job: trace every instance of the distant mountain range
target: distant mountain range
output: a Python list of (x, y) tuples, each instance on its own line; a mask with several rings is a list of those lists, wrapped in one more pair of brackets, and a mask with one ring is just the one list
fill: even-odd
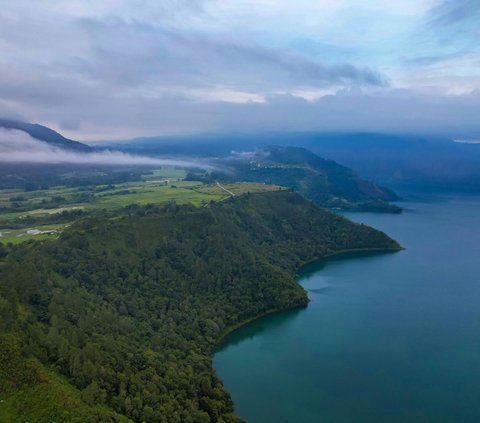
[(395, 187), (445, 191), (480, 191), (480, 145), (472, 143), (460, 143), (444, 137), (438, 137), (365, 133), (328, 133), (302, 132), (292, 133), (284, 132), (272, 133), (242, 134), (238, 133), (210, 134), (141, 138), (120, 143), (113, 143), (109, 145), (127, 152), (140, 152), (144, 154), (192, 154), (206, 156), (228, 156), (232, 150), (249, 151), (270, 145), (293, 146), (303, 147), (327, 159), (333, 160), (352, 169), (362, 177), (381, 184)]
[(82, 152), (87, 152), (92, 151), (92, 147), (88, 146), (85, 144), (66, 138), (57, 132), (47, 127), (41, 125), (5, 119), (0, 118), (0, 128), (11, 130), (19, 130), (25, 132), (35, 139), (46, 142), (51, 145), (60, 148)]
[(446, 191), (480, 191), (480, 144), (460, 143), (447, 138), (375, 134), (358, 134), (332, 134), (300, 135), (295, 142), (291, 138), (284, 141), (291, 145), (300, 144), (322, 156), (339, 162), (353, 169), (363, 177), (396, 187)]
[[(218, 172), (200, 174), (189, 174), (190, 178), (211, 181), (217, 179), (262, 182), (290, 187), (323, 207), (391, 212), (401, 212), (400, 208), (386, 202), (398, 199), (395, 193), (374, 183), (363, 179), (350, 169), (330, 160), (325, 160), (304, 148), (272, 146), (262, 148), (246, 154), (225, 154), (225, 145), (217, 143), (217, 150), (210, 148), (210, 155), (229, 171), (224, 173)], [(83, 184), (91, 182), (92, 178), (85, 175), (72, 177), (70, 171), (74, 168), (86, 169), (87, 166), (73, 166), (57, 165), (5, 164), (0, 172), (0, 187), (17, 187), (34, 185), (39, 186), (49, 186), (67, 183)], [(47, 127), (36, 124), (0, 119), (0, 127), (24, 131), (34, 138), (59, 148), (83, 152), (95, 151), (92, 147), (66, 138)], [(194, 157), (205, 156), (206, 151), (195, 151), (191, 143), (182, 144), (180, 139), (178, 144), (163, 150), (162, 155), (188, 154)], [(102, 182), (112, 183), (121, 176), (122, 181), (131, 177), (138, 177), (134, 172), (128, 175), (112, 174), (114, 167), (102, 170)], [(158, 152), (142, 149), (142, 142), (138, 139), (139, 149), (133, 144), (128, 152), (158, 156)], [(91, 169), (90, 174), (98, 173), (98, 169)], [(63, 176), (69, 173), (69, 181)], [(101, 180), (96, 175), (93, 180)], [(226, 140), (228, 146), (231, 140)]]
[[(175, 155), (199, 157), (228, 157), (233, 150), (248, 151), (264, 148), (269, 145), (294, 146), (303, 147), (327, 159), (332, 160), (354, 170), (361, 177), (384, 185), (442, 190), (480, 191), (480, 144), (460, 143), (447, 138), (363, 133), (285, 133), (234, 134), (200, 134), (184, 136), (174, 136), (139, 138), (128, 141), (105, 143), (101, 146), (130, 153), (152, 156), (165, 155)], [(58, 147), (79, 152), (87, 152), (95, 149), (83, 143), (69, 139), (49, 128), (41, 125), (0, 118), (0, 128), (22, 130), (34, 138)]]

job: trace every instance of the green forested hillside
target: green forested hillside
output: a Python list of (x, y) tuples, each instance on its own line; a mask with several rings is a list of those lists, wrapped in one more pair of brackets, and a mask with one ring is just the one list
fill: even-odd
[(240, 196), (203, 208), (170, 204), (159, 207), (132, 207), (114, 219), (100, 218), (85, 219), (67, 230), (56, 240), (20, 244), (0, 250), (0, 344), (2, 360), (0, 367), (0, 421), (20, 422), (115, 421), (127, 418), (137, 422), (236, 422), (230, 397), (212, 369), (211, 352), (225, 331), (241, 322), (267, 312), (307, 305), (306, 292), (294, 280), (294, 271), (306, 262), (343, 249), (374, 248), (397, 249), (398, 244), (380, 232), (322, 210), (289, 190)]
[(373, 182), (362, 179), (352, 170), (333, 161), (324, 159), (304, 148), (294, 147), (271, 146), (248, 153), (240, 153), (224, 161), (225, 170), (218, 170), (209, 175), (210, 178), (221, 180), (253, 181), (284, 186), (291, 188), (323, 207), (354, 210), (364, 210), (397, 213), (401, 212), (400, 207), (387, 203), (398, 199), (397, 195), (392, 191)]

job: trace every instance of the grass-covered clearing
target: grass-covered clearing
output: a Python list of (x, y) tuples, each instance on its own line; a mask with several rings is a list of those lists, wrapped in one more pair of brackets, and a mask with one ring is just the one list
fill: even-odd
[[(31, 239), (42, 240), (54, 237), (77, 218), (74, 214), (66, 219), (64, 214), (79, 211), (86, 213), (102, 210), (113, 212), (133, 204), (140, 205), (152, 204), (157, 205), (173, 202), (180, 204), (190, 204), (199, 207), (228, 198), (230, 192), (236, 195), (284, 189), (278, 186), (259, 183), (230, 183), (220, 186), (216, 184), (207, 185), (197, 181), (186, 181), (182, 179), (185, 175), (184, 170), (163, 168), (144, 174), (141, 180), (116, 184), (73, 187), (58, 186), (48, 189), (32, 191), (12, 190), (0, 190), (0, 243), (19, 243)], [(42, 233), (53, 230), (57, 232), (51, 233)]]

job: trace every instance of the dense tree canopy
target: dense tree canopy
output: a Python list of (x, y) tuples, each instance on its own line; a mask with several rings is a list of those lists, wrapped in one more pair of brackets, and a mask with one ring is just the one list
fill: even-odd
[(16, 421), (117, 421), (127, 418), (137, 422), (236, 422), (232, 401), (212, 369), (211, 352), (226, 331), (243, 321), (268, 312), (307, 305), (307, 294), (295, 281), (294, 272), (304, 263), (340, 250), (377, 248), (396, 249), (399, 245), (381, 232), (352, 222), (319, 208), (293, 192), (279, 191), (259, 194), (248, 194), (206, 207), (178, 206), (173, 203), (160, 207), (131, 207), (115, 218), (96, 218), (84, 219), (63, 233), (59, 240), (22, 244), (0, 251), (0, 352), (4, 358), (0, 370), (0, 397), (6, 400), (0, 406), (0, 419)]

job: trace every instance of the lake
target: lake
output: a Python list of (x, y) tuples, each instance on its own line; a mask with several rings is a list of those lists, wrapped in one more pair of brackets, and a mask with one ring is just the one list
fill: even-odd
[(269, 316), (248, 324), (229, 336), (214, 357), (214, 367), (233, 398), (237, 415), (252, 423), (311, 422), (337, 423), (346, 422), (480, 422), (480, 196), (448, 196), (412, 197), (400, 204), (407, 211), (400, 215), (366, 213), (345, 213), (347, 217), (382, 230), (400, 242), (407, 250), (395, 253), (343, 257), (305, 266), (298, 281), (309, 291), (310, 303), (306, 309)]

